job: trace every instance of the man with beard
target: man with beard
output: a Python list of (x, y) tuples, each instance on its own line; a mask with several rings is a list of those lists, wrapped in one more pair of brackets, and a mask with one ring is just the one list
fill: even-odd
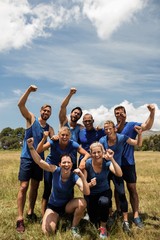
[[(34, 213), (34, 208), (37, 196), (39, 184), (43, 177), (43, 171), (33, 160), (27, 145), (27, 138), (33, 137), (35, 141), (34, 144), (35, 149), (43, 137), (43, 132), (48, 131), (50, 137), (54, 136), (54, 131), (52, 127), (47, 123), (47, 121), (51, 115), (51, 106), (46, 104), (47, 105), (42, 106), (40, 110), (40, 114), (39, 118), (36, 118), (33, 113), (28, 110), (25, 105), (28, 98), (31, 92), (35, 92), (38, 88), (34, 85), (31, 85), (25, 92), (21, 97), (18, 103), (18, 106), (22, 115), (26, 120), (26, 128), (21, 155), (21, 159), (18, 179), (19, 179), (20, 183), (20, 187), (18, 193), (17, 201), (18, 209), (18, 214), (16, 226), (16, 230), (19, 232), (25, 232), (24, 219), (24, 209), (26, 200), (26, 196), (28, 188), (30, 182), (29, 202), (27, 216), (28, 219), (32, 221), (36, 220), (37, 217)], [(44, 159), (44, 152), (41, 153), (41, 158)]]
[[(80, 130), (80, 129), (84, 128), (82, 127), (84, 126), (76, 122), (81, 118), (82, 114), (82, 110), (80, 107), (76, 107), (72, 109), (70, 115), (70, 119), (67, 118), (67, 105), (68, 105), (71, 98), (76, 92), (77, 91), (76, 88), (71, 88), (69, 93), (64, 99), (62, 102), (60, 109), (59, 115), (60, 127), (66, 126), (70, 129), (71, 133), (71, 139), (77, 142), (78, 142), (78, 138)], [(73, 169), (77, 168), (77, 153), (75, 150), (73, 161)]]

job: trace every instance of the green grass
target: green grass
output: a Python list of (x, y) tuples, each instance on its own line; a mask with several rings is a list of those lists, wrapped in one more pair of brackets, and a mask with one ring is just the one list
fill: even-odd
[[(125, 240), (129, 239), (144, 240), (160, 240), (160, 168), (160, 152), (148, 152), (135, 152), (138, 180), (137, 186), (139, 195), (141, 216), (145, 224), (145, 228), (139, 231), (132, 223), (131, 227), (133, 235), (130, 237), (123, 233), (121, 227), (121, 221), (116, 222), (114, 227), (110, 233), (110, 240)], [(26, 231), (22, 234), (18, 234), (15, 228), (17, 213), (17, 203), (16, 203), (19, 184), (17, 177), (19, 168), (19, 161), (20, 151), (0, 151), (0, 207), (1, 205), (0, 212), (0, 240), (16, 240), (20, 239), (26, 240), (53, 239), (53, 236), (48, 237), (44, 236), (41, 230), (40, 222), (32, 224), (25, 220)], [(84, 240), (94, 240), (98, 239), (95, 229), (86, 221), (81, 221), (81, 232)], [(54, 240), (72, 240), (72, 237), (69, 231), (64, 231), (65, 221), (61, 221), (60, 225)], [(41, 207), (41, 198), (43, 190), (43, 181), (40, 185), (38, 197), (35, 209), (35, 211), (39, 218), (41, 217), (40, 211)], [(131, 207), (129, 203), (129, 216), (131, 222), (132, 216)], [(25, 212), (26, 213), (28, 200), (26, 203)], [(79, 195), (78, 191), (75, 195)]]

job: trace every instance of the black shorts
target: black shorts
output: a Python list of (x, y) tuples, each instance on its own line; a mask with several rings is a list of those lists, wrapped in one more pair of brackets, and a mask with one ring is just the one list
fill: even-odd
[(21, 159), (19, 172), (18, 179), (21, 181), (29, 181), (31, 178), (37, 180), (37, 181), (41, 181), (43, 178), (43, 169), (40, 168), (32, 159), (22, 158)]
[(65, 210), (66, 204), (62, 206), (58, 207), (57, 207), (53, 205), (48, 203), (47, 206), (48, 209), (51, 209), (55, 212), (59, 214), (59, 216), (64, 216), (65, 214)]
[(121, 166), (121, 167), (123, 174), (123, 178), (126, 182), (127, 183), (136, 183), (137, 179), (136, 170), (135, 165), (128, 165), (126, 166)]

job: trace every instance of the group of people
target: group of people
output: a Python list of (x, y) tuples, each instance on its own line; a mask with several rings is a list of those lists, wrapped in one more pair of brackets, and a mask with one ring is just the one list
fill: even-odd
[[(33, 212), (37, 196), (39, 184), (44, 175), (44, 191), (42, 199), (42, 231), (47, 234), (56, 232), (57, 225), (59, 218), (65, 214), (72, 215), (71, 233), (76, 237), (80, 237), (78, 226), (87, 209), (89, 220), (99, 229), (100, 239), (107, 239), (107, 225), (114, 219), (112, 207), (112, 193), (110, 181), (112, 180), (114, 184), (114, 195), (117, 209), (116, 214), (122, 214), (123, 218), (123, 222), (122, 227), (125, 232), (130, 232), (130, 228), (128, 218), (128, 202), (125, 194), (124, 181), (126, 182), (127, 187), (133, 212), (133, 221), (140, 229), (144, 226), (139, 214), (139, 203), (136, 185), (137, 180), (134, 153), (134, 145), (142, 146), (142, 132), (151, 129), (154, 121), (155, 108), (152, 104), (148, 105), (149, 116), (145, 123), (131, 122), (126, 122), (126, 111), (123, 106), (119, 106), (114, 109), (114, 112), (117, 124), (110, 120), (105, 121), (104, 128), (94, 127), (94, 121), (93, 117), (89, 112), (83, 115), (81, 107), (76, 107), (71, 111), (69, 119), (67, 116), (67, 107), (72, 97), (76, 92), (76, 88), (71, 88), (69, 93), (62, 102), (59, 113), (59, 118), (60, 128), (57, 135), (47, 121), (51, 115), (52, 110), (50, 105), (45, 105), (40, 108), (40, 117), (36, 118), (26, 107), (26, 102), (30, 93), (37, 90), (37, 86), (31, 85), (22, 96), (18, 102), (18, 106), (23, 116), (26, 120), (26, 127), (24, 141), (22, 149), (19, 176), (20, 186), (17, 199), (18, 211), (18, 216), (16, 224), (16, 228), (18, 232), (25, 232), (24, 217), (24, 210), (27, 192), (30, 182), (29, 201), (29, 206), (27, 214), (27, 218), (31, 220), (36, 220), (37, 215)], [(74, 197), (74, 186), (77, 185), (84, 197)], [(44, 151), (49, 149), (49, 153), (46, 159), (44, 159)], [(77, 122), (83, 116), (83, 125)]]

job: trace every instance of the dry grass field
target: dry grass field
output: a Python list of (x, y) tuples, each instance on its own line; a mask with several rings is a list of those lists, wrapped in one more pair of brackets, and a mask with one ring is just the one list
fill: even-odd
[[(145, 224), (145, 228), (141, 230), (137, 229), (133, 224), (131, 224), (132, 236), (128, 236), (122, 232), (121, 228), (121, 224), (120, 220), (116, 223), (110, 234), (109, 240), (125, 240), (129, 239), (144, 240), (160, 240), (160, 152), (135, 152), (137, 166), (137, 170), (138, 180), (137, 186), (139, 194), (140, 204), (140, 208), (141, 216)], [(69, 231), (65, 232), (61, 226), (60, 227), (55, 237), (51, 236), (47, 238), (42, 234), (41, 229), (40, 221), (36, 223), (32, 224), (25, 219), (26, 231), (22, 234), (18, 234), (15, 229), (16, 218), (17, 214), (17, 208), (16, 201), (19, 184), (17, 178), (19, 165), (19, 161), (20, 151), (0, 151), (0, 213), (0, 240), (16, 240), (20, 239), (27, 240), (35, 240), (46, 239), (63, 240), (61, 239), (69, 240), (73, 240)], [(86, 222), (82, 221), (81, 228), (83, 240), (92, 240), (97, 239), (95, 230)], [(39, 189), (39, 193), (35, 211), (39, 218), (41, 218), (40, 210), (41, 206), (41, 199), (43, 187), (43, 182), (42, 182)], [(131, 207), (129, 203), (129, 209), (130, 223), (132, 219)], [(26, 206), (25, 213), (27, 209), (27, 203)]]

